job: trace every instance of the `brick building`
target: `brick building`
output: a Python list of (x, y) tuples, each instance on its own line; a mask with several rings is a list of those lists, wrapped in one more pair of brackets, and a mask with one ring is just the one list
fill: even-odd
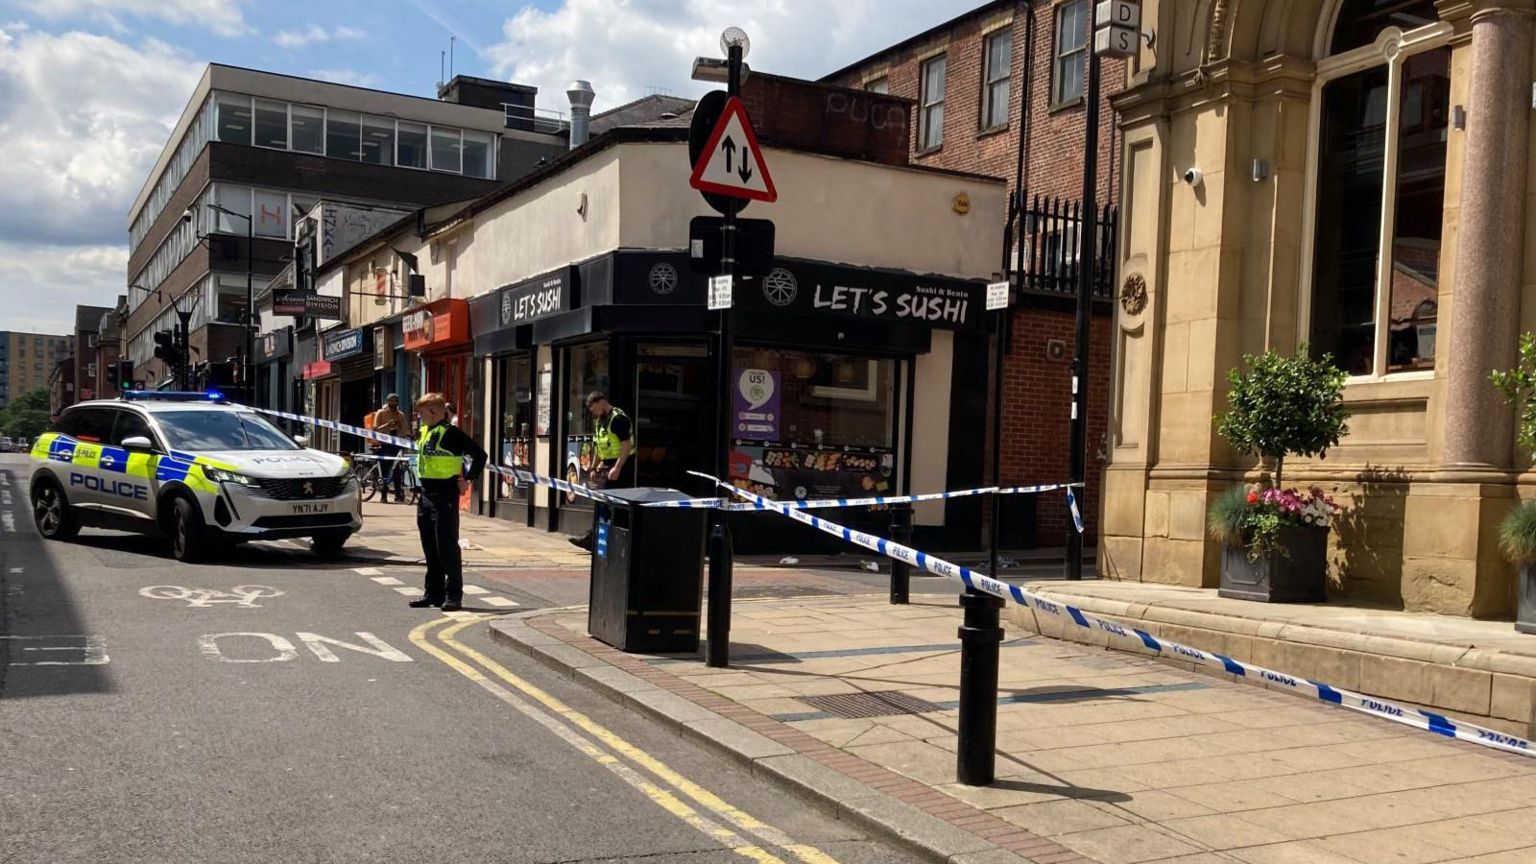
[(100, 329), (103, 317), (113, 312), (111, 307), (77, 305), (74, 333), (72, 379), (75, 389), (59, 405), (60, 410), (76, 402), (100, 398), (100, 379), (105, 375), (99, 360)]
[[(1006, 177), (1015, 201), (1026, 204), (1011, 262), (1024, 276), (1013, 319), (1004, 374), (1004, 438), (1001, 483), (1053, 482), (1067, 476), (1071, 389), (1070, 365), (1075, 342), (1076, 221), (1044, 215), (1077, 205), (1082, 193), (1086, 78), (1092, 8), (1090, 0), (1038, 3), (993, 1), (825, 76), (824, 82), (910, 100), (910, 160), (915, 165)], [(1113, 273), (1101, 266), (1090, 341), (1088, 458), (1089, 480), (1083, 508), (1089, 544), (1096, 540), (1099, 480), (1103, 468), (1111, 347), (1109, 341)], [(1003, 546), (1062, 545), (1070, 521), (1062, 498), (1004, 498)], [(1108, 101), (1126, 80), (1123, 61), (1102, 62), (1096, 212), (1117, 200), (1120, 179), (1116, 122)], [(1100, 234), (1101, 261), (1113, 260), (1114, 234)], [(1037, 201), (1043, 203), (1042, 214), (1028, 218)]]
[(0, 331), (0, 409), (9, 406), (11, 402), (39, 389), (47, 389), (53, 366), (70, 355), (70, 336), (6, 331)]

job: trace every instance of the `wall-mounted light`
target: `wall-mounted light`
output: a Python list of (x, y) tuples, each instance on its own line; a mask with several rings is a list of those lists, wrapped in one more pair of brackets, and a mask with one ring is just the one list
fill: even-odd
[(1466, 113), (1465, 108), (1461, 105), (1457, 105), (1452, 107), (1452, 125), (1455, 130), (1465, 130), (1466, 126)]
[(1251, 177), (1254, 182), (1261, 182), (1269, 178), (1269, 165), (1265, 159), (1258, 157), (1253, 157), (1251, 165)]

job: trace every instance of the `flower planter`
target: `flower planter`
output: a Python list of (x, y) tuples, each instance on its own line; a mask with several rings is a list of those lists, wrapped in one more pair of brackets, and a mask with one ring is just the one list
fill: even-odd
[[(1275, 550), (1250, 562), (1245, 548), (1224, 545), (1219, 597), (1279, 603), (1317, 603), (1326, 601), (1327, 548), (1328, 528), (1319, 526), (1284, 525), (1279, 528)], [(1536, 616), (1531, 622), (1536, 628)]]
[(1517, 632), (1536, 634), (1536, 562), (1521, 564), (1518, 569), (1519, 583), (1517, 606), (1517, 619), (1515, 625)]

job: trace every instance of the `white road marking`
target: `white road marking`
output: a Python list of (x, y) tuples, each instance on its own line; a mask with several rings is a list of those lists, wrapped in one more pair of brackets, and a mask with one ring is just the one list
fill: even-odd
[(8, 488), (0, 488), (0, 505), (9, 506), (13, 504), (11, 493)]
[[(298, 658), (298, 653), (293, 644), (286, 639), (275, 634), (256, 632), (230, 632), (204, 635), (198, 638), (200, 652), (210, 659), (233, 663), (265, 663), (290, 661)], [(235, 659), (224, 656), (220, 651), (218, 640), (232, 637), (250, 637), (266, 640), (272, 648), (278, 652), (276, 656), (250, 659)]]
[(471, 619), (475, 619), (478, 617), (476, 613), (464, 611), (450, 611), (442, 613), (447, 617), (460, 620), (468, 618)]
[(419, 593), (417, 589), (407, 586), (393, 588), (402, 595), (415, 595)]
[(212, 589), (194, 588), (172, 585), (154, 585), (141, 588), (138, 593), (147, 599), (187, 601), (188, 608), (208, 608), (216, 604), (232, 604), (242, 608), (261, 608), (255, 599), (283, 596), (284, 592), (273, 587), (260, 585), (247, 585), (235, 586), (227, 592)]
[(379, 576), (383, 574), (383, 570), (373, 567), (364, 567), (362, 568), (355, 568), (354, 571), (360, 575), (367, 576)]
[(521, 606), (518, 602), (507, 598), (496, 596), (489, 596), (480, 599), (489, 605), (501, 608), (509, 608)]
[(0, 514), (0, 526), (3, 526), (4, 533), (14, 533), (16, 529), (15, 520), (15, 516), (11, 511), (6, 511)]
[(5, 639), (20, 642), (32, 642), (50, 640), (64, 641), (75, 640), (79, 644), (31, 645), (21, 645), (21, 652), (77, 652), (81, 659), (69, 660), (53, 660), (11, 661), (8, 666), (81, 666), (106, 665), (109, 661), (102, 638), (94, 635), (46, 635), (32, 636), (0, 635), (0, 639)]
[(483, 587), (474, 585), (466, 585), (462, 587), (465, 594), (476, 595), (481, 595), (489, 593), (489, 590)]
[(330, 645), (375, 656), (395, 662), (412, 662), (412, 658), (384, 642), (371, 633), (358, 631), (356, 635), (373, 647), (368, 647), (307, 632), (297, 632), (298, 638), (323, 662), (340, 662), (340, 658), (333, 653), (326, 645)]
[(371, 580), (378, 584), (388, 586), (397, 586), (405, 584), (400, 580), (393, 577), (381, 576), (375, 576)]
[(19, 567), (11, 567), (8, 572), (15, 574), (23, 573), (25, 568)]

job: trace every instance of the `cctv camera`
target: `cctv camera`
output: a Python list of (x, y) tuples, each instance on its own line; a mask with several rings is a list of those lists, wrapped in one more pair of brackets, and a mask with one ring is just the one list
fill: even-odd
[(190, 224), (193, 222), (194, 216), (193, 209), (189, 207), (190, 208), (185, 209), (181, 217), (182, 223)]
[(1202, 172), (1197, 168), (1189, 168), (1184, 172), (1183, 177), (1184, 182), (1192, 187), (1200, 186), (1202, 179)]

